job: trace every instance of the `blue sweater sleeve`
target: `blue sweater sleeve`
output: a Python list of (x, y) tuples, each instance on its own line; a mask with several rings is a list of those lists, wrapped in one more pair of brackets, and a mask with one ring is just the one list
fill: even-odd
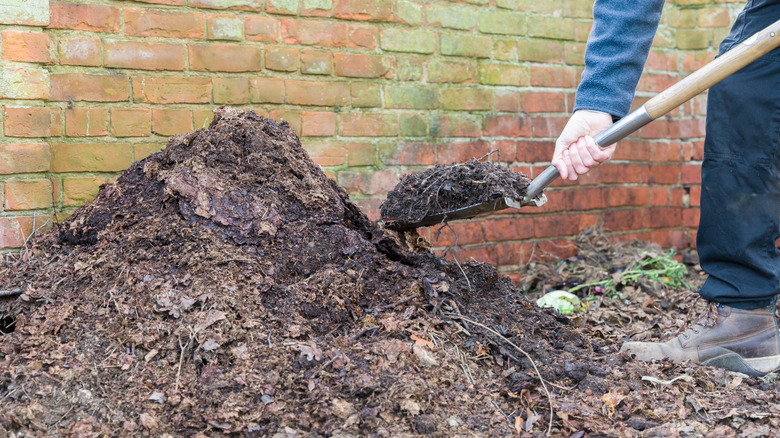
[(635, 90), (660, 20), (664, 0), (596, 0), (593, 8), (594, 20), (593, 27), (589, 36), (585, 56), (585, 69), (576, 94), (574, 110), (583, 109), (597, 110), (621, 117), (627, 114), (633, 99)]

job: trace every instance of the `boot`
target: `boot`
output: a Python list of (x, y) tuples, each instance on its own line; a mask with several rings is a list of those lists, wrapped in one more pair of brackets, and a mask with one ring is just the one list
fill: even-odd
[(680, 334), (663, 343), (639, 342), (625, 342), (619, 351), (628, 353), (643, 361), (667, 359), (677, 363), (688, 361), (739, 372), (752, 376), (761, 376), (777, 370), (780, 366), (780, 335), (775, 317), (775, 305), (755, 310), (743, 310), (711, 302), (705, 315)]

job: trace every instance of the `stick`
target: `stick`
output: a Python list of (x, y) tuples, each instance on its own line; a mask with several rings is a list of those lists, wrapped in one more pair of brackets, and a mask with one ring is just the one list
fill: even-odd
[(497, 336), (523, 354), (531, 363), (537, 375), (548, 398), (550, 409), (550, 418), (547, 433), (548, 437), (550, 435), (552, 426), (554, 413), (552, 396), (548, 389), (540, 372), (535, 363), (528, 353), (499, 333), (485, 325), (462, 316), (453, 313), (449, 313), (446, 315), (466, 321), (483, 328)]

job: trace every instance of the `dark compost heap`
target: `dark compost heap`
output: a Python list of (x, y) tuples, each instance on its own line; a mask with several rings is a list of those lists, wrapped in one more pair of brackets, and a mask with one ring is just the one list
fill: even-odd
[[(32, 238), (33, 249), (0, 273), (0, 289), (22, 288), (21, 296), (0, 299), (0, 313), (5, 333), (0, 336), (0, 436), (94, 436), (98, 435), (203, 436), (232, 433), (249, 436), (286, 436), (511, 435), (519, 430), (541, 436), (550, 419), (549, 399), (534, 364), (552, 392), (553, 434), (568, 435), (579, 431), (634, 430), (657, 426), (659, 417), (679, 419), (678, 406), (663, 412), (633, 398), (632, 391), (643, 390), (642, 374), (679, 374), (680, 366), (626, 368), (614, 345), (597, 346), (560, 316), (531, 304), (493, 267), (475, 262), (456, 265), (420, 248), (421, 239), (413, 233), (400, 235), (382, 230), (368, 220), (306, 154), (289, 127), (249, 112), (220, 108), (209, 128), (172, 138), (165, 150), (137, 163), (54, 230)], [(530, 355), (526, 355), (483, 327), (491, 327)], [(696, 380), (722, 390), (709, 379), (697, 374)]]
[(421, 172), (404, 175), (399, 184), (388, 193), (386, 201), (381, 204), (380, 211), (381, 219), (391, 227), (395, 224), (415, 224), (425, 217), (487, 202), (502, 197), (520, 200), (525, 196), (530, 179), (524, 174), (514, 172), (510, 169), (490, 162), (483, 162), (476, 159), (472, 159), (467, 162), (445, 166), (439, 165)]

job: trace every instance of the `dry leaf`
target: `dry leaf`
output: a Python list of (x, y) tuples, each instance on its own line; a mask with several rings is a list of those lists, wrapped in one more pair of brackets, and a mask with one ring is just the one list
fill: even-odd
[(424, 346), (431, 350), (435, 350), (435, 345), (431, 342), (419, 337), (419, 336), (412, 334), (411, 339), (415, 341), (415, 345)]

